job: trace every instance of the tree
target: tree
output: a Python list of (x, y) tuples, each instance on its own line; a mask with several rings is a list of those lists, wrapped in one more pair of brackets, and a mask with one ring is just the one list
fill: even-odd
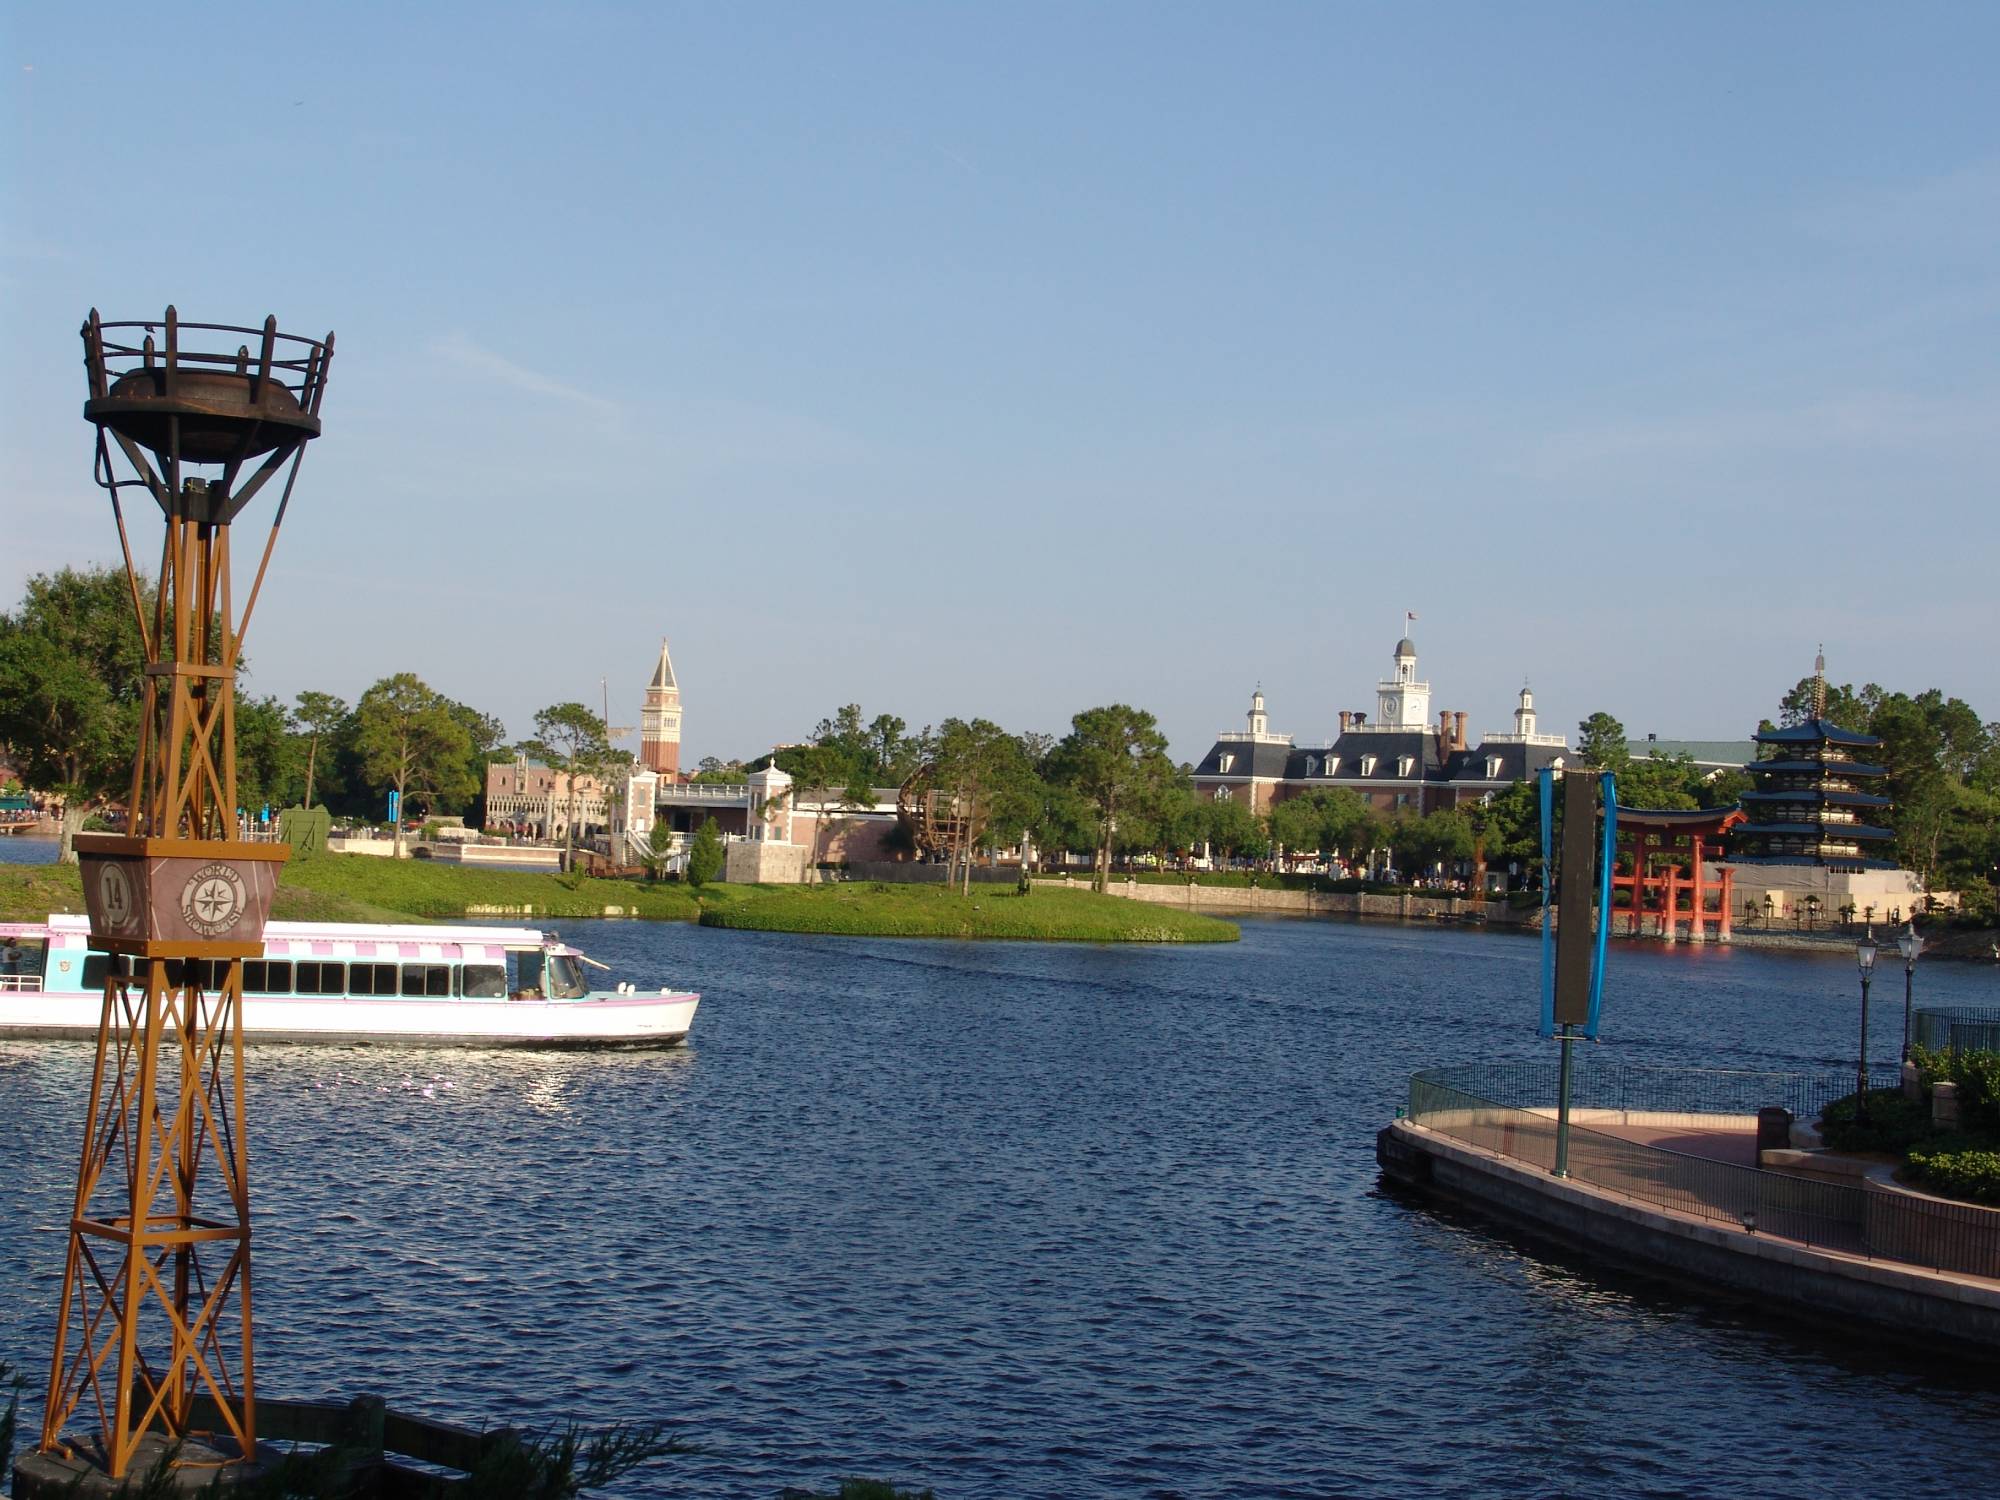
[(575, 701), (551, 705), (535, 715), (535, 737), (528, 745), (529, 750), (552, 769), (566, 776), (569, 814), (565, 822), (563, 868), (568, 869), (573, 864), (574, 833), (577, 820), (579, 779), (602, 770), (611, 752), (599, 713)]
[(447, 700), (449, 710), (466, 730), (469, 744), (468, 775), (473, 789), (465, 804), (468, 823), (476, 827), (484, 824), (484, 804), (489, 766), (511, 760), (515, 752), (507, 743), (506, 727), (502, 721), (459, 702)]
[(1524, 873), (1540, 861), (1539, 793), (1535, 779), (1517, 781), (1490, 795), (1490, 799), (1466, 809), (1473, 829), (1476, 878), (1483, 883), (1486, 865), (1504, 861), (1518, 864)]
[(949, 824), (953, 831), (949, 856), (961, 874), (964, 893), (968, 895), (973, 851), (998, 836), (1016, 840), (1035, 816), (1039, 803), (1032, 769), (1023, 744), (990, 721), (978, 718), (969, 722), (949, 718), (939, 727), (928, 766), (934, 791), (950, 808)]
[(691, 841), (686, 869), (687, 878), (690, 884), (698, 888), (713, 881), (722, 873), (725, 853), (719, 830), (713, 817), (708, 817), (702, 824)]
[(1883, 741), (1878, 753), (1888, 772), (1887, 791), (1894, 801), (1895, 849), (1903, 866), (1915, 872), (1924, 886), (1930, 886), (1972, 755), (1969, 740), (1983, 732), (1975, 715), (1955, 698), (1948, 705), (1934, 689), (1914, 699), (1900, 692), (1884, 697), (1873, 717), (1869, 730)]
[[(0, 737), (28, 789), (63, 799), (59, 859), (74, 863), (73, 839), (92, 803), (128, 794), (143, 698), (144, 656), (126, 576), (114, 569), (63, 570), (30, 578), (19, 610), (0, 617)], [(150, 609), (152, 586), (142, 583), (142, 603)]]
[(663, 818), (651, 824), (642, 857), (650, 879), (658, 880), (665, 871), (671, 859), (674, 835), (670, 826)]
[(1700, 808), (1704, 775), (1686, 753), (1663, 755), (1656, 752), (1641, 758), (1631, 759), (1616, 773), (1616, 795), (1618, 803), (1631, 808), (1658, 810), (1682, 810)]
[(1418, 872), (1428, 873), (1435, 867), (1471, 858), (1474, 851), (1474, 838), (1470, 820), (1462, 811), (1453, 808), (1400, 819), (1390, 829), (1390, 842), (1399, 866), (1407, 877)]
[[(1871, 721), (1875, 701), (1881, 697), (1881, 689), (1870, 683), (1858, 695), (1851, 684), (1836, 685), (1826, 684), (1823, 718), (1836, 725), (1858, 731)], [(1780, 701), (1779, 723), (1786, 727), (1796, 727), (1814, 718), (1814, 705), (1818, 690), (1818, 678), (1805, 676)]]
[(364, 693), (356, 706), (356, 749), (371, 785), (397, 792), (394, 832), (397, 857), (403, 853), (405, 815), (412, 795), (433, 799), (465, 796), (468, 790), (470, 741), (465, 727), (452, 712), (450, 702), (410, 672), (379, 680)]
[(1177, 773), (1166, 753), (1166, 742), (1152, 715), (1120, 703), (1081, 711), (1072, 718), (1072, 730), (1056, 747), (1050, 759), (1057, 778), (1076, 792), (1089, 814), (1090, 831), (1096, 850), (1092, 888), (1102, 892), (1108, 884), (1110, 856), (1121, 810), (1140, 815), (1176, 782)]
[(881, 786), (900, 786), (915, 770), (922, 757), (921, 737), (913, 739), (907, 735), (907, 726), (904, 720), (892, 714), (882, 714), (875, 717), (868, 726), (868, 748), (874, 762), (874, 782)]
[(239, 694), (236, 705), (237, 793), (240, 808), (253, 817), (266, 805), (282, 806), (298, 775), (296, 745), (290, 733), (290, 715), (277, 697), (254, 698)]
[(309, 735), (302, 806), (311, 807), (314, 802), (316, 764), (321, 740), (338, 728), (349, 713), (348, 705), (341, 699), (331, 694), (307, 689), (297, 694), (294, 718), (301, 731)]
[(814, 817), (809, 854), (809, 867), (816, 870), (821, 858), (821, 852), (831, 813), (847, 810), (865, 810), (874, 807), (873, 789), (863, 773), (864, 761), (833, 745), (813, 745), (793, 757), (791, 803), (795, 813), (799, 808), (803, 792), (809, 788), (817, 792), (818, 810)]
[(1364, 854), (1373, 847), (1376, 833), (1376, 819), (1367, 801), (1352, 789), (1318, 787), (1280, 803), (1273, 810), (1270, 821), (1272, 838), (1289, 850), (1305, 852), (1331, 852), (1351, 859), (1349, 851), (1359, 838), (1365, 836)]
[(1616, 718), (1600, 710), (1579, 723), (1578, 756), (1581, 764), (1589, 768), (1618, 772), (1624, 769), (1630, 758), (1624, 726)]
[(1256, 860), (1270, 853), (1274, 835), (1246, 806), (1232, 798), (1208, 800), (1202, 811), (1202, 834), (1211, 848), (1229, 858), (1242, 854)]

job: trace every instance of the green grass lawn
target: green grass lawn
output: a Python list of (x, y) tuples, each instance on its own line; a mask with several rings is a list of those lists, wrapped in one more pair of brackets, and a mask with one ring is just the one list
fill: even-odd
[(817, 887), (753, 886), (727, 905), (708, 905), (709, 890), (704, 891), (703, 925), (735, 929), (844, 935), (1105, 942), (1190, 942), (1235, 940), (1241, 934), (1233, 923), (1182, 910), (1148, 906), (1086, 891), (1038, 888), (1025, 896), (1007, 887), (975, 886), (969, 898), (942, 887), (871, 883), (845, 883)]
[[(623, 914), (658, 920), (692, 920), (700, 913), (693, 892), (683, 885), (570, 877), (547, 873), (484, 869), (418, 860), (399, 861), (375, 856), (323, 854), (312, 859), (287, 863), (281, 875), (280, 892), (310, 893), (406, 914), (405, 920), (515, 914), (536, 918), (580, 918), (604, 916), (609, 908), (621, 908)], [(482, 911), (477, 908), (512, 908), (507, 912)]]
[(82, 913), (84, 909), (78, 867), (71, 865), (0, 865), (0, 921), (39, 921), (54, 913)]
[[(284, 866), (271, 913), (275, 919), (347, 922), (407, 922), (508, 915), (526, 921), (599, 917), (616, 907), (625, 915), (655, 920), (697, 920), (719, 928), (868, 936), (945, 937), (1101, 942), (1234, 941), (1240, 932), (1229, 922), (1179, 909), (1149, 906), (1082, 890), (1039, 887), (1025, 896), (1008, 887), (976, 886), (969, 898), (941, 887), (867, 883), (807, 887), (708, 885), (697, 892), (683, 884), (590, 879), (353, 855), (325, 854)], [(51, 913), (84, 910), (75, 866), (0, 866), (0, 920), (37, 920)]]
[[(682, 886), (608, 880), (576, 879), (541, 873), (471, 869), (422, 861), (399, 861), (369, 856), (324, 854), (309, 860), (288, 862), (283, 868), (271, 915), (280, 920), (360, 922), (410, 922), (490, 915), (521, 915), (524, 919), (599, 917), (611, 906), (628, 914), (655, 919), (693, 920), (701, 911), (691, 891)], [(49, 913), (84, 911), (77, 868), (71, 865), (0, 866), (0, 920), (38, 920)], [(513, 908), (505, 913), (476, 910), (494, 907)]]

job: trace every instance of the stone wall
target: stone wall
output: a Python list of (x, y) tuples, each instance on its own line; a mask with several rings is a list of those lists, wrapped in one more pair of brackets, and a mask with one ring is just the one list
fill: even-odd
[[(1503, 901), (1488, 901), (1441, 893), (1407, 892), (1380, 895), (1361, 892), (1319, 892), (1284, 888), (1152, 883), (1114, 877), (1107, 887), (1108, 893), (1143, 902), (1219, 912), (1256, 912), (1332, 915), (1389, 920), (1437, 920), (1531, 927), (1539, 924), (1540, 906), (1513, 908)], [(1035, 883), (1088, 888), (1090, 877), (1066, 875)]]
[(759, 840), (732, 840), (725, 845), (724, 882), (733, 883), (797, 884), (803, 882), (808, 851), (799, 845)]
[(1989, 1355), (2000, 1350), (2000, 1287), (1881, 1259), (1861, 1260), (1647, 1205), (1480, 1151), (1400, 1120), (1378, 1136), (1378, 1160), (1387, 1177), (1450, 1197), (1559, 1243), (1651, 1268), (1706, 1291), (1725, 1288), (1787, 1313), (1844, 1326), (1860, 1320), (1889, 1336), (1920, 1344), (1943, 1343)]

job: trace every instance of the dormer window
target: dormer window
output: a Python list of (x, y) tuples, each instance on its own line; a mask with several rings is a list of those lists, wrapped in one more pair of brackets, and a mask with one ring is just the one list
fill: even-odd
[(1496, 780), (1500, 778), (1502, 766), (1502, 757), (1489, 755), (1486, 759), (1486, 780)]
[(1305, 774), (1309, 777), (1319, 774), (1319, 762), (1316, 757), (1308, 756), (1305, 762)]
[(1339, 764), (1339, 758), (1335, 756), (1329, 756), (1325, 759), (1323, 770), (1325, 775), (1330, 777), (1336, 774)]
[(1225, 752), (1220, 755), (1218, 761), (1218, 774), (1227, 774), (1231, 771), (1235, 758), (1234, 754)]
[(1407, 778), (1411, 775), (1415, 762), (1413, 757), (1403, 756), (1398, 758), (1398, 777)]
[(1370, 754), (1361, 757), (1361, 775), (1366, 776), (1373, 776), (1378, 757)]

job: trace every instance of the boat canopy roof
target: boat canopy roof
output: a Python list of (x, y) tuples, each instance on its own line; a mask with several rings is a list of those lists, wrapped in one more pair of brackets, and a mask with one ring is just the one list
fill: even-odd
[[(538, 928), (431, 924), (299, 922), (271, 920), (265, 926), (266, 951), (282, 957), (290, 944), (292, 952), (312, 951), (310, 944), (394, 945), (400, 948), (454, 945), (574, 954), (578, 951)], [(0, 937), (66, 937), (80, 940), (88, 935), (89, 918), (82, 914), (59, 913), (41, 922), (0, 923)], [(82, 946), (79, 940), (62, 946)]]

